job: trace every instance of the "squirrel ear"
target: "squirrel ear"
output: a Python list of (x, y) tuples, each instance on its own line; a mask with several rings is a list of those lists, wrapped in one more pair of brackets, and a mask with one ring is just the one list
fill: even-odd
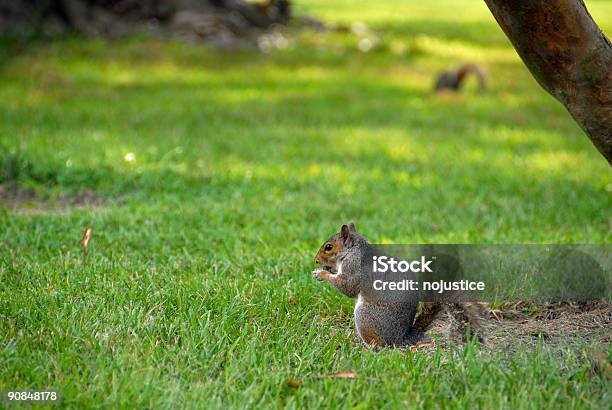
[(348, 224), (349, 231), (354, 233), (355, 231), (356, 233), (356, 228), (354, 222), (353, 224), (352, 222)]
[(341, 233), (341, 235), (342, 239), (346, 239), (348, 238), (350, 234), (350, 230), (348, 226), (346, 225), (342, 225), (340, 233)]

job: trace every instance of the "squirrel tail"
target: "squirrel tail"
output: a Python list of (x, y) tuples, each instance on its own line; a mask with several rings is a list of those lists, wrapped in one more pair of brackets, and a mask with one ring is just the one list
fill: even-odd
[(443, 307), (442, 303), (438, 302), (428, 302), (422, 304), (421, 311), (415, 319), (412, 329), (416, 332), (424, 334), (431, 326)]
[(478, 80), (479, 86), (479, 90), (482, 92), (486, 90), (487, 84), (487, 79), (486, 74), (484, 70), (480, 65), (473, 63), (465, 63), (460, 66), (457, 72), (457, 80), (459, 85), (463, 82), (465, 78), (468, 74), (472, 74), (476, 76)]
[(442, 302), (428, 302), (422, 304), (421, 310), (415, 319), (406, 340), (405, 344), (410, 345), (414, 345), (427, 338), (425, 334), (429, 329), (443, 308)]

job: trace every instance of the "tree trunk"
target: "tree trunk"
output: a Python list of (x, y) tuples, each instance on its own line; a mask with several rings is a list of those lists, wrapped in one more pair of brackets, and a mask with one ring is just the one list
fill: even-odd
[(542, 87), (560, 101), (586, 133), (596, 147), (612, 166), (612, 46), (609, 39), (603, 34), (588, 12), (582, 0), (484, 0), (495, 18), (532, 74)]

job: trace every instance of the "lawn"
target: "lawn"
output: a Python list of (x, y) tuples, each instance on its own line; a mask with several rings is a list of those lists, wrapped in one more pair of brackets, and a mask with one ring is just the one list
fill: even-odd
[[(33, 46), (17, 54), (7, 53), (0, 69), (0, 390), (57, 388), (66, 407), (150, 408), (255, 407), (359, 407), (607, 408), (612, 399), (611, 383), (593, 369), (587, 345), (552, 351), (544, 341), (533, 349), (481, 351), (474, 346), (440, 349), (434, 354), (406, 351), (368, 351), (355, 339), (351, 300), (312, 279), (313, 258), (321, 242), (349, 220), (373, 243), (611, 243), (612, 175), (610, 167), (562, 107), (536, 84), (481, 1), (381, 2), (301, 0), (296, 11), (354, 27), (356, 33), (290, 30), (287, 47), (262, 53), (247, 50), (231, 53), (175, 42), (138, 38), (109, 41), (69, 39)], [(431, 91), (436, 72), (469, 60), (485, 65), (490, 77), (490, 90), (480, 96), (472, 84), (460, 95), (434, 95)], [(586, 5), (608, 35), (612, 34), (612, 3), (589, 0)], [(79, 241), (86, 226), (94, 227), (85, 264)], [(357, 379), (336, 379), (323, 376), (347, 370), (358, 372)], [(373, 49), (361, 52), (359, 42), (367, 38)], [(600, 348), (612, 355), (609, 343)]]

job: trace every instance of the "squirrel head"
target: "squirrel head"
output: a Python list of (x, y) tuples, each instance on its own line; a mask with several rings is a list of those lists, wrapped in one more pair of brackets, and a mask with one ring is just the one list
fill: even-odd
[(322, 268), (333, 273), (336, 271), (336, 264), (339, 259), (352, 244), (355, 238), (356, 230), (354, 223), (344, 224), (340, 229), (340, 232), (332, 236), (326, 241), (322, 245), (316, 255), (314, 262), (322, 266)]

